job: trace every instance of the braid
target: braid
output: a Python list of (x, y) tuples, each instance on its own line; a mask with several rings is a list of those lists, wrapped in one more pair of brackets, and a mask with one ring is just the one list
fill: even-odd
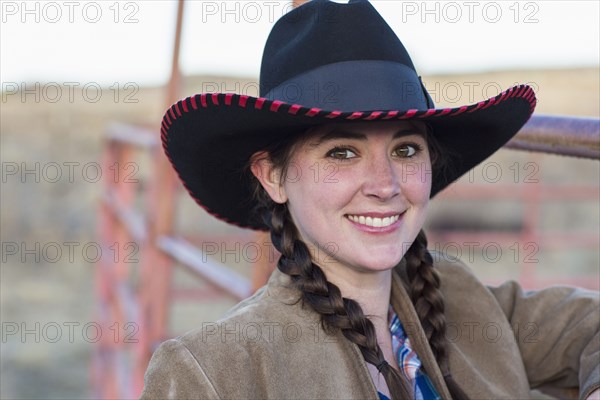
[(405, 255), (408, 276), (410, 284), (409, 294), (417, 312), (418, 316), (436, 360), (439, 365), (451, 395), (453, 399), (458, 400), (469, 399), (451, 376), (445, 338), (446, 328), (446, 322), (444, 314), (444, 300), (440, 289), (440, 279), (433, 266), (433, 260), (427, 248), (427, 240), (425, 234), (422, 229)]
[(365, 316), (359, 304), (354, 300), (342, 297), (341, 292), (337, 286), (327, 281), (326, 277), (321, 268), (312, 262), (308, 248), (298, 237), (295, 227), (289, 216), (286, 205), (275, 204), (269, 221), (265, 221), (271, 227), (271, 238), (275, 247), (281, 254), (277, 266), (280, 271), (291, 276), (292, 282), (301, 292), (303, 304), (308, 303), (321, 317), (321, 323), (326, 332), (330, 333), (339, 328), (346, 338), (358, 346), (365, 360), (376, 367), (383, 376), (394, 400), (407, 399), (413, 399), (413, 391), (412, 386), (399, 372), (386, 362), (382, 351), (377, 342), (375, 328), (371, 321)]

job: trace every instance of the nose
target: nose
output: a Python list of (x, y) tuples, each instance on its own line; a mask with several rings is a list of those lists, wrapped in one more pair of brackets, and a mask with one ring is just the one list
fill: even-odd
[(375, 198), (381, 201), (386, 201), (398, 195), (401, 191), (400, 182), (400, 177), (398, 176), (398, 172), (395, 168), (392, 160), (385, 156), (383, 157), (374, 157), (368, 164), (364, 179), (363, 192), (367, 197)]

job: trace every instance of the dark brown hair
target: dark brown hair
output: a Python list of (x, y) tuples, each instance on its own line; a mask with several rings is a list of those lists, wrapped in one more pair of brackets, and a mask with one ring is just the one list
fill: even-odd
[[(393, 400), (413, 399), (413, 385), (398, 371), (386, 362), (382, 351), (377, 342), (375, 328), (356, 301), (342, 296), (339, 288), (327, 280), (323, 270), (312, 261), (308, 248), (301, 239), (288, 211), (286, 204), (278, 204), (272, 201), (257, 179), (254, 179), (254, 192), (258, 204), (256, 213), (270, 229), (272, 243), (281, 254), (276, 267), (282, 272), (290, 276), (293, 284), (301, 293), (302, 303), (310, 305), (321, 317), (321, 322), (327, 333), (339, 329), (346, 338), (357, 345), (366, 361), (375, 366), (384, 377), (389, 389)], [(440, 282), (438, 274), (434, 268), (432, 256), (427, 249), (427, 240), (422, 229), (404, 256), (409, 282), (409, 294), (419, 317), (421, 323), (453, 399), (460, 400), (468, 398), (450, 375), (445, 337), (446, 325), (444, 314), (444, 301), (440, 288)], [(272, 165), (281, 170), (281, 179), (285, 179), (288, 165), (295, 148), (307, 135), (294, 136), (273, 144), (265, 150)], [(430, 133), (430, 127), (426, 135), (434, 176), (441, 174), (446, 166), (442, 150)]]

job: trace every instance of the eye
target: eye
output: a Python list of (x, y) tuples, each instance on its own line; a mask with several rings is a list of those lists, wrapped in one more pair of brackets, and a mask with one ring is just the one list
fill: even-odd
[(395, 155), (401, 158), (407, 158), (412, 157), (416, 154), (421, 150), (421, 146), (417, 144), (413, 143), (409, 144), (404, 144), (398, 147), (394, 150), (394, 155)]
[(356, 153), (351, 150), (347, 148), (336, 147), (328, 152), (327, 155), (328, 157), (340, 160), (344, 160), (354, 158), (357, 156)]

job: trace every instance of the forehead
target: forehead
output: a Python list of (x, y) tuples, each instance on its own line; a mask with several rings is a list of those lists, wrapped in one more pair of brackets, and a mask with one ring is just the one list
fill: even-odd
[(425, 123), (418, 121), (380, 121), (376, 122), (354, 122), (327, 124), (310, 129), (304, 137), (302, 141), (304, 144), (309, 143), (313, 145), (318, 145), (329, 140), (344, 138), (348, 139), (367, 140), (371, 137), (375, 136), (388, 135), (394, 137), (398, 137), (415, 134), (421, 136), (425, 139), (427, 134), (427, 129)]

